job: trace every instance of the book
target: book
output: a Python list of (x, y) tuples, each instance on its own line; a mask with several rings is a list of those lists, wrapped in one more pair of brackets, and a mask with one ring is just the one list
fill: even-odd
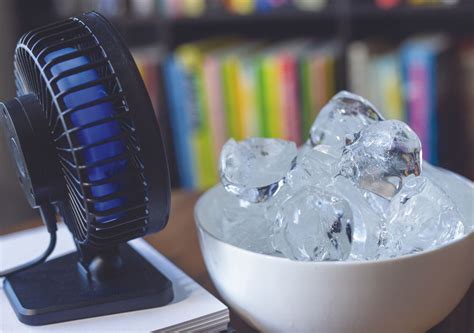
[(237, 140), (241, 140), (247, 137), (251, 132), (253, 126), (250, 122), (250, 111), (247, 107), (250, 102), (248, 100), (249, 96), (248, 87), (244, 87), (243, 79), (254, 79), (249, 76), (242, 76), (242, 67), (241, 58), (246, 58), (249, 62), (248, 55), (260, 46), (258, 43), (250, 42), (245, 42), (240, 45), (237, 45), (221, 56), (222, 65), (221, 70), (224, 90), (225, 108), (226, 112), (227, 126), (229, 130), (229, 136)]
[(261, 50), (263, 46), (262, 44), (257, 44), (250, 50), (243, 54), (239, 55), (239, 60), (237, 63), (237, 70), (238, 76), (237, 80), (238, 84), (238, 111), (242, 116), (243, 138), (253, 137), (258, 137), (262, 136), (262, 123), (260, 106), (258, 102), (258, 72), (255, 57)]
[[(214, 38), (181, 45), (175, 52), (175, 55), (183, 69), (185, 75), (180, 79), (184, 80), (185, 88), (184, 93), (181, 98), (185, 97), (186, 105), (190, 122), (191, 148), (193, 157), (192, 159), (195, 183), (195, 189), (206, 189), (217, 183), (218, 179), (217, 160), (213, 142), (212, 123), (210, 116), (208, 96), (204, 69), (205, 58), (208, 53), (217, 50), (227, 47), (233, 41), (226, 38)], [(233, 103), (227, 104), (225, 106), (231, 106), (232, 110), (228, 110), (226, 115), (228, 124), (232, 124), (240, 134), (242, 130), (241, 116), (237, 111), (238, 100), (236, 98)], [(231, 72), (232, 76), (232, 89), (227, 89), (229, 93), (236, 94), (237, 88), (235, 81), (235, 69), (232, 62)], [(229, 121), (229, 114), (234, 117)]]
[(179, 183), (182, 188), (189, 189), (195, 188), (195, 175), (193, 170), (194, 164), (193, 159), (191, 129), (191, 119), (189, 103), (183, 97), (183, 91), (186, 91), (187, 86), (185, 84), (186, 78), (182, 66), (176, 59), (174, 55), (170, 55), (165, 61), (164, 72), (165, 84), (167, 96), (169, 103), (170, 126), (172, 131), (177, 164), (177, 168), (179, 179)]
[(187, 110), (190, 121), (190, 129), (192, 156), (192, 169), (194, 173), (195, 185), (195, 189), (205, 189), (213, 185), (217, 182), (217, 164), (214, 158), (211, 129), (210, 126), (209, 113), (207, 109), (207, 101), (204, 92), (203, 59), (204, 53), (207, 49), (216, 47), (220, 42), (216, 40), (207, 40), (196, 43), (185, 44), (179, 47), (175, 53), (177, 60), (183, 68), (184, 75), (182, 78), (185, 86), (184, 93), (181, 98), (185, 97)]
[(213, 143), (213, 150), (215, 161), (218, 161), (220, 156), (220, 152), (228, 137), (228, 130), (226, 124), (226, 119), (223, 92), (223, 87), (221, 83), (220, 57), (223, 51), (221, 50), (214, 50), (205, 55), (203, 68), (204, 74), (204, 79), (206, 99), (208, 103), (208, 108), (210, 123), (210, 128), (212, 133)]
[(243, 15), (250, 14), (254, 11), (255, 5), (255, 1), (253, 0), (228, 0), (227, 3), (227, 7), (230, 13), (231, 12), (237, 14)]
[[(120, 332), (147, 332), (156, 331), (160, 332), (195, 331), (209, 331), (216, 332), (227, 329), (229, 318), (229, 312), (227, 307), (141, 238), (128, 242), (138, 252), (172, 281), (173, 285), (174, 299), (170, 304), (161, 307), (72, 321), (43, 326), (27, 326), (19, 322), (10, 305), (4, 292), (0, 292), (0, 332), (97, 332), (101, 331)], [(42, 246), (48, 242), (48, 234), (44, 227), (40, 227), (0, 237), (0, 254), (9, 253), (0, 257), (0, 266), (4, 269), (16, 266), (20, 262), (26, 262), (43, 250)], [(76, 251), (74, 242), (66, 226), (60, 222), (57, 234), (58, 241), (51, 259)]]
[(206, 8), (206, 4), (205, 0), (172, 0), (177, 2), (181, 2), (181, 7), (180, 7), (182, 11), (181, 14), (182, 16), (191, 17), (197, 17), (202, 16), (205, 12)]
[(300, 74), (300, 62), (305, 50), (309, 48), (311, 44), (311, 40), (307, 39), (298, 39), (285, 43), (282, 48), (278, 50), (281, 69), (281, 84), (279, 93), (280, 97), (280, 102), (283, 110), (282, 114), (283, 120), (283, 126), (285, 135), (284, 139), (294, 141), (298, 146), (303, 142), (301, 109), (302, 107), (301, 95), (299, 91), (301, 87), (301, 83), (299, 78)]
[(299, 80), (300, 114), (301, 124), (302, 140), (303, 142), (308, 139), (308, 135), (313, 121), (312, 115), (315, 109), (314, 97), (313, 96), (312, 89), (314, 81), (312, 79), (312, 75), (310, 63), (307, 57), (301, 56), (298, 62)]
[(286, 41), (271, 45), (262, 50), (258, 57), (257, 64), (258, 79), (260, 92), (259, 98), (261, 111), (261, 117), (263, 124), (263, 133), (265, 137), (288, 139), (297, 137), (299, 132), (298, 123), (298, 118), (294, 119), (296, 105), (289, 105), (296, 102), (292, 99), (294, 92), (290, 91), (296, 87), (296, 79), (292, 77), (292, 73), (297, 71), (289, 67), (294, 65), (296, 61), (294, 58), (296, 50), (300, 45), (302, 41), (297, 40), (290, 43)]
[(373, 103), (385, 118), (392, 119), (406, 120), (406, 114), (403, 95), (400, 57), (399, 53), (394, 46), (384, 41), (372, 40), (365, 40), (352, 42), (348, 49), (348, 70), (349, 90), (366, 98)]
[(375, 0), (375, 4), (378, 8), (385, 9), (390, 9), (400, 5), (401, 4), (401, 0)]
[(393, 51), (392, 46), (387, 42), (374, 39), (369, 39), (365, 40), (358, 40), (350, 43), (347, 49), (347, 61), (348, 87), (351, 92), (360, 95), (374, 103), (377, 108), (377, 103), (374, 101), (379, 99), (378, 92), (378, 86), (373, 81), (374, 77), (373, 76), (374, 72), (371, 70), (373, 59), (379, 55), (388, 53)]
[(446, 82), (445, 78), (440, 79), (441, 64), (444, 62), (443, 57), (449, 51), (449, 41), (446, 36), (442, 35), (429, 36), (410, 39), (403, 44), (401, 49), (402, 69), (404, 83), (406, 108), (408, 113), (407, 119), (409, 124), (419, 137), (423, 148), (423, 157), (429, 162), (435, 165), (439, 163), (438, 131), (439, 125), (438, 119), (439, 105), (445, 103), (446, 96), (445, 92)]
[(309, 11), (314, 11), (314, 12), (323, 10), (324, 9), (328, 6), (329, 1), (327, 0), (293, 0), (293, 4), (298, 10)]
[(370, 63), (370, 78), (369, 80), (372, 91), (373, 98), (372, 101), (386, 119), (395, 119), (405, 121), (405, 111), (403, 102), (403, 98), (401, 76), (401, 70), (398, 52), (393, 51), (374, 56)]
[(308, 134), (311, 126), (320, 110), (330, 99), (335, 93), (336, 62), (340, 54), (341, 49), (338, 43), (331, 41), (317, 41), (306, 47), (301, 52), (299, 64), (300, 75), (299, 79), (300, 83), (301, 119), (301, 123), (302, 140), (304, 141), (308, 138)]

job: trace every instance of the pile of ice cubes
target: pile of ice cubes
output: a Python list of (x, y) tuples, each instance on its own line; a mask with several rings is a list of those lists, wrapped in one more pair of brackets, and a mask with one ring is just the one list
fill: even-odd
[(305, 261), (369, 260), (394, 257), (433, 248), (460, 237), (464, 234), (463, 220), (452, 200), (438, 185), (431, 166), (422, 171), (422, 147), (419, 139), (410, 127), (401, 121), (384, 119), (372, 104), (360, 96), (342, 90), (319, 113), (310, 131), (308, 140), (299, 150), (293, 142), (278, 139), (252, 138), (239, 142), (230, 139), (222, 149), (220, 164), (221, 184), (215, 215), (221, 222), (223, 240), (251, 251)]

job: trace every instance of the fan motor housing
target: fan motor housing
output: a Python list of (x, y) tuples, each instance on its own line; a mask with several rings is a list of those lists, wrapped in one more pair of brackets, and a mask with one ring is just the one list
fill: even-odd
[(3, 123), (5, 137), (16, 165), (18, 179), (28, 201), (33, 208), (37, 208), (43, 205), (56, 202), (64, 199), (64, 180), (59, 169), (59, 165), (54, 147), (51, 143), (48, 126), (41, 105), (35, 95), (26, 95), (0, 104), (0, 116)]

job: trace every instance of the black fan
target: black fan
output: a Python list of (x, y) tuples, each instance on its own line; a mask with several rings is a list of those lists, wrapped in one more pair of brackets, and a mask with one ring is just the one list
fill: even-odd
[[(51, 236), (50, 245), (44, 254), (36, 260), (0, 275), (5, 276), (4, 289), (20, 320), (32, 326), (159, 306), (169, 303), (173, 297), (171, 282), (129, 246), (125, 242), (165, 228), (168, 219), (170, 204), (169, 175), (161, 136), (148, 95), (135, 64), (125, 44), (110, 23), (99, 14), (92, 12), (31, 31), (23, 36), (17, 45), (14, 64), (18, 98), (0, 104), (1, 120), (16, 164), (19, 181), (32, 207), (38, 208)], [(54, 248), (56, 240), (56, 214), (61, 216), (73, 235), (78, 252), (49, 261), (44, 262)]]

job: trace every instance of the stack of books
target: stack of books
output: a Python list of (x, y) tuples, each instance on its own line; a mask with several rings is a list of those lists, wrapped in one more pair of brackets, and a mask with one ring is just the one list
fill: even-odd
[[(174, 300), (169, 304), (161, 307), (97, 317), (59, 323), (38, 327), (25, 325), (19, 322), (2, 289), (2, 282), (0, 278), (0, 332), (144, 332), (217, 332), (226, 330), (230, 319), (228, 308), (221, 302), (157, 251), (143, 239), (136, 239), (128, 242), (135, 250), (171, 280), (173, 284)], [(0, 236), (0, 268), (5, 269), (17, 266), (19, 262), (26, 262), (43, 250), (42, 246), (48, 242), (48, 234), (43, 227), (40, 227), (3, 236)], [(72, 238), (64, 223), (59, 223), (57, 234), (58, 242), (52, 255), (51, 259), (76, 251), (76, 247)], [(51, 279), (61, 279), (61, 276), (55, 276)]]

